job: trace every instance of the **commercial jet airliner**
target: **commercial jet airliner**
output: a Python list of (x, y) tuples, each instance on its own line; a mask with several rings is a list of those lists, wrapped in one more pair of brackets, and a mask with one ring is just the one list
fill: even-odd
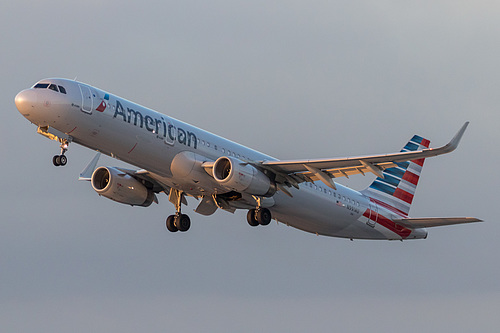
[[(318, 235), (357, 239), (373, 239), (392, 240), (423, 239), (427, 237), (427, 227), (440, 226), (481, 221), (470, 217), (454, 217), (410, 218), (409, 213), (425, 158), (448, 153), (456, 149), (467, 127), (466, 122), (449, 143), (439, 148), (429, 148), (430, 140), (414, 135), (399, 153), (342, 158), (297, 160), (280, 160), (244, 146), (84, 83), (60, 78), (39, 80), (32, 88), (21, 91), (15, 98), (16, 107), (24, 117), (37, 126), (37, 133), (60, 143), (61, 153), (53, 157), (54, 166), (64, 166), (67, 162), (66, 152), (70, 143), (77, 143), (98, 152), (80, 175), (80, 180), (88, 180), (97, 194), (124, 204), (147, 207), (158, 200), (156, 194), (164, 191), (177, 212), (166, 219), (166, 227), (170, 232), (187, 231), (191, 224), (189, 216), (181, 212), (182, 204), (187, 205), (186, 195), (198, 199), (199, 203), (195, 211), (202, 215), (211, 215), (218, 209), (234, 213), (236, 209), (248, 209), (247, 220), (251, 226), (268, 225), (272, 219), (292, 227)], [(373, 174), (377, 177), (367, 189), (357, 191), (334, 182), (335, 177), (348, 177), (356, 174)], [(101, 153), (137, 166), (136, 170), (105, 166), (96, 167)]]

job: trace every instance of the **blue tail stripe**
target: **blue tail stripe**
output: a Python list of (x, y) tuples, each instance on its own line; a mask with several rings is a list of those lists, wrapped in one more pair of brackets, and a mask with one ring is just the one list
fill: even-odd
[(409, 151), (416, 151), (419, 147), (420, 146), (416, 144), (411, 142), (408, 142), (404, 148), (402, 149), (405, 149)]
[(379, 191), (386, 193), (390, 195), (393, 195), (395, 191), (395, 188), (392, 187), (377, 180), (375, 180), (370, 187)]
[(398, 162), (394, 163), (396, 164), (401, 168), (405, 170), (409, 167), (410, 162)]
[(410, 140), (412, 141), (419, 144), (420, 146), (421, 142), (422, 144), (423, 138), (417, 135), (414, 135), (412, 139)]
[(405, 172), (406, 171), (399, 168), (389, 168), (385, 170), (384, 169), (384, 174), (388, 174), (398, 178), (401, 179), (402, 179), (403, 176)]
[(395, 187), (397, 187), (399, 184), (401, 180), (399, 177), (399, 179), (389, 174), (385, 173), (384, 176), (386, 178), (382, 179), (377, 179), (381, 182), (383, 182), (391, 185)]

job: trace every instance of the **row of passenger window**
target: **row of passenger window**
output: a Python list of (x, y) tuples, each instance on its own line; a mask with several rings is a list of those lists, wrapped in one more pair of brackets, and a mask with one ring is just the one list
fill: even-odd
[(62, 86), (53, 84), (45, 83), (39, 83), (35, 85), (34, 88), (41, 89), (48, 89), (65, 94), (66, 94), (66, 89)]
[(305, 183), (305, 186), (307, 186), (311, 188), (319, 191), (329, 195), (333, 197), (358, 207), (361, 206), (359, 202), (349, 198), (350, 197), (342, 196), (334, 191), (328, 190), (325, 188), (316, 184), (310, 183)]
[[(252, 159), (248, 159), (243, 155), (237, 153), (228, 149), (222, 148), (220, 148), (221, 152), (227, 156), (231, 156), (244, 160), (250, 160)], [(211, 143), (207, 141), (203, 140), (202, 140), (198, 138), (198, 144), (201, 145), (205, 146), (209, 148), (211, 147)], [(219, 147), (217, 145), (213, 145), (213, 149), (217, 151), (219, 150)]]

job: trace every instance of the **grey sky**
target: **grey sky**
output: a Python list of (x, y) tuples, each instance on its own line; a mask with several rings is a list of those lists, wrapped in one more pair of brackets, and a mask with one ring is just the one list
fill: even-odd
[[(498, 183), (499, 98), (500, 4), (489, 1), (175, 1), (82, 1), (20, 1), (0, 4), (0, 63), (2, 67), (0, 98), (4, 106), (0, 130), (0, 151), (2, 158), (0, 246), (0, 330), (7, 332), (49, 331), (54, 332), (136, 332), (193, 331), (244, 332), (362, 331), (383, 332), (398, 327), (410, 332), (435, 331), (498, 331), (500, 303), (498, 225), (495, 215)], [(175, 210), (163, 194), (159, 205), (136, 209), (99, 197), (87, 183), (77, 181), (79, 173), (93, 156), (93, 152), (73, 144), (68, 152), (69, 164), (64, 168), (53, 168), (51, 160), (59, 146), (35, 133), (35, 127), (18, 114), (13, 101), (16, 93), (45, 77), (75, 78), (280, 158), (310, 158), (333, 157), (398, 151), (413, 134), (424, 135), (434, 146), (446, 143), (466, 120), (472, 121), (457, 152), (427, 160), (411, 212), (411, 216), (474, 216), (488, 221), (482, 224), (431, 229), (428, 240), (401, 242), (356, 241), (319, 237), (274, 223), (265, 228), (249, 228), (243, 211), (233, 215), (221, 212), (207, 218), (191, 212), (192, 228), (186, 235), (167, 233), (163, 220)], [(371, 182), (373, 177), (358, 176), (341, 182), (359, 189)], [(121, 163), (105, 157), (100, 163), (111, 167)], [(186, 212), (197, 207), (192, 200)]]

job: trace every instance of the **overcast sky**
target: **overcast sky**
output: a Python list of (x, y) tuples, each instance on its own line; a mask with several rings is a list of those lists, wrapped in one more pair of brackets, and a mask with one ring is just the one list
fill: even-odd
[[(499, 225), (495, 213), (498, 200), (500, 73), (500, 4), (493, 1), (149, 1), (18, 1), (0, 3), (0, 99), (4, 105), (0, 125), (1, 180), (0, 207), (0, 330), (4, 332), (259, 332), (345, 332), (386, 332), (398, 327), (406, 332), (465, 331), (498, 332), (500, 304)], [(70, 146), (66, 168), (54, 168), (51, 160), (59, 145), (36, 134), (36, 128), (20, 115), (13, 104), (16, 93), (47, 77), (75, 78), (282, 159), (334, 157), (399, 151), (413, 134), (423, 135), (436, 147), (447, 142), (466, 120), (471, 123), (458, 150), (451, 154), (427, 160), (411, 212), (412, 216), (472, 216), (484, 219), (485, 223), (431, 229), (427, 240), (402, 242), (355, 241), (317, 236), (274, 223), (264, 228), (251, 228), (246, 221), (246, 210), (232, 214), (220, 211), (208, 218), (191, 212), (192, 226), (188, 233), (173, 234), (166, 231), (164, 221), (175, 210), (163, 193), (159, 205), (135, 209), (98, 196), (87, 182), (77, 182), (78, 175), (95, 153), (77, 145)], [(356, 176), (341, 183), (361, 190), (373, 177)], [(100, 161), (104, 166), (122, 165), (108, 156)], [(197, 207), (192, 200), (185, 213)]]

